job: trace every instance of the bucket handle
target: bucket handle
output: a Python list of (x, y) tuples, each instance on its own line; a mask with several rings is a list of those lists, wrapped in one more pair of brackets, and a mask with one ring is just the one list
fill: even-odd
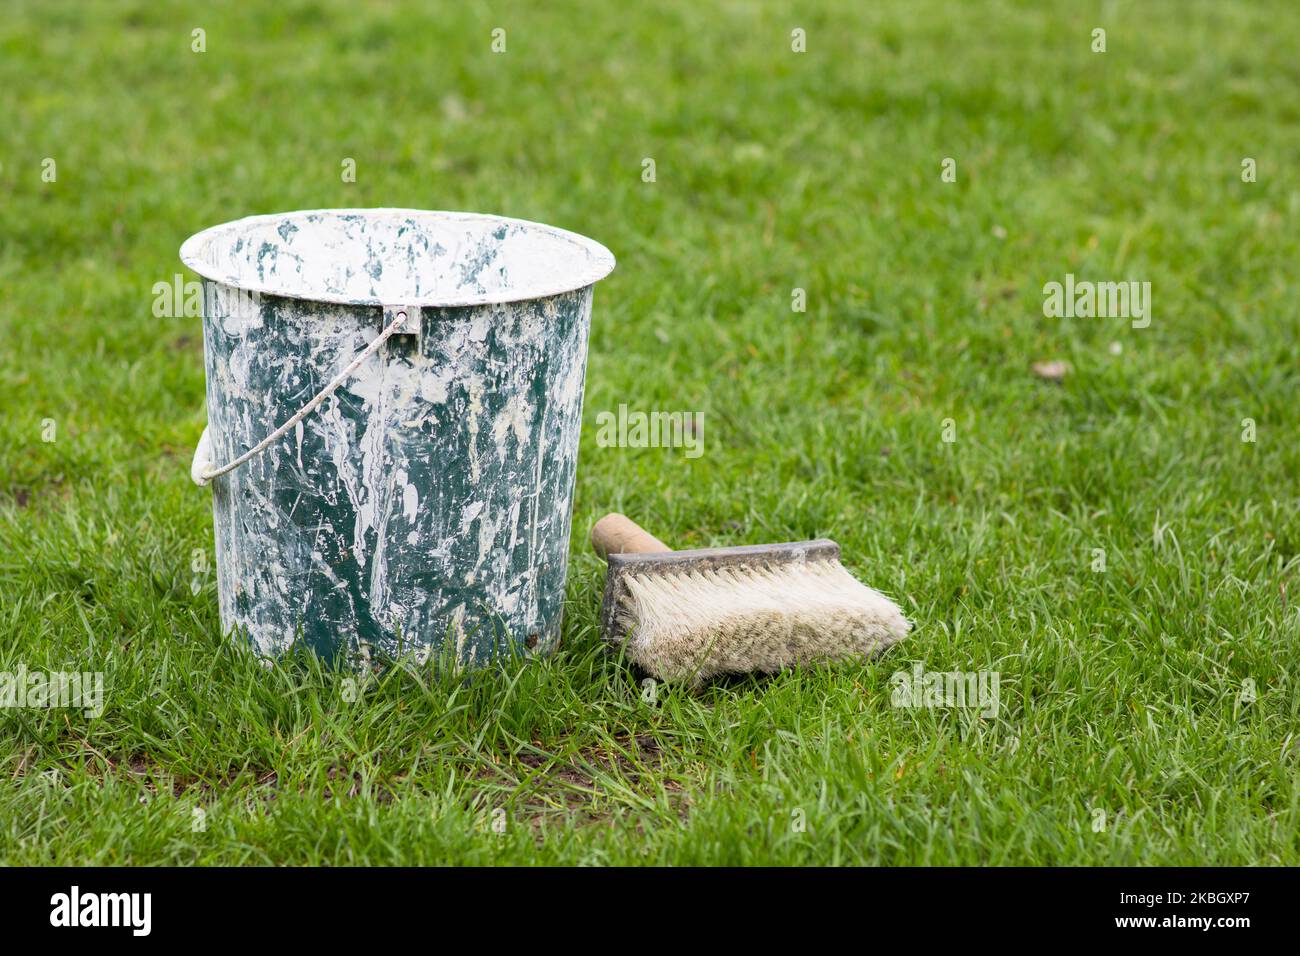
[(208, 427), (205, 427), (197, 446), (191, 466), (191, 477), (196, 485), (206, 486), (215, 478), (234, 470), (260, 454), (281, 438), (318, 407), (356, 372), (358, 368), (390, 338), (397, 333), (419, 334), (419, 309), (415, 307), (391, 307), (384, 310), (385, 317), (391, 314), (393, 318), (380, 334), (319, 392), (280, 426), (246, 452), (220, 467), (211, 466), (211, 444)]

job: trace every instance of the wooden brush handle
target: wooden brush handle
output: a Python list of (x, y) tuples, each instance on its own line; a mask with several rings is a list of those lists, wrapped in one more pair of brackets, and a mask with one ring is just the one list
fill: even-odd
[(591, 542), (596, 552), (603, 558), (611, 554), (634, 553), (651, 553), (668, 552), (672, 549), (624, 515), (617, 513), (610, 513), (595, 523), (591, 532)]

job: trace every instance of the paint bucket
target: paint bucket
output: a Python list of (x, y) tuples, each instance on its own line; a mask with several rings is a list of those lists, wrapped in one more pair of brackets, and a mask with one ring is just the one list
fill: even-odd
[(420, 659), (449, 650), (465, 665), (484, 664), (506, 649), (545, 652), (559, 642), (593, 284), (611, 271), (615, 260), (606, 248), (585, 237), (537, 223), (485, 215), (393, 209), (305, 211), (247, 218), (201, 231), (182, 245), (181, 260), (203, 278), (208, 425), (195, 456), (192, 476), (212, 488), (219, 604), (223, 629), (243, 632), (259, 652), (274, 656), (301, 641), (328, 660), (413, 653)]

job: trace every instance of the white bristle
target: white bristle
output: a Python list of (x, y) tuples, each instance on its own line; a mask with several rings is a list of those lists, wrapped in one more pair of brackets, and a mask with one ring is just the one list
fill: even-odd
[(814, 560), (752, 567), (741, 566), (676, 572), (670, 568), (627, 575), (617, 621), (620, 633), (627, 635), (626, 655), (646, 671), (664, 680), (697, 683), (721, 673), (772, 672), (797, 664), (863, 658), (900, 640), (911, 627), (895, 603), (852, 577), (838, 560)]

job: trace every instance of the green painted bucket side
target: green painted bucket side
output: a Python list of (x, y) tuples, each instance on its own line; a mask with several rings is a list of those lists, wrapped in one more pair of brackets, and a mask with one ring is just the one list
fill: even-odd
[[(504, 650), (546, 652), (560, 637), (592, 294), (587, 285), (529, 299), (439, 307), (427, 292), (418, 313), (418, 332), (391, 337), (323, 404), (263, 453), (212, 482), (219, 598), (223, 627), (244, 632), (260, 652), (278, 654), (300, 639), (328, 660), (364, 653), (414, 653), (419, 659), (450, 648), (464, 665), (484, 664)], [(329, 302), (263, 292), (210, 279), (205, 281), (204, 333), (211, 456), (227, 462), (251, 448), (299, 409), (374, 340), (384, 325), (385, 307), (367, 302)], [(508, 298), (500, 288), (478, 293), (481, 298)], [(248, 261), (262, 263), (266, 250), (254, 249)], [(294, 213), (299, 230), (311, 224)]]

